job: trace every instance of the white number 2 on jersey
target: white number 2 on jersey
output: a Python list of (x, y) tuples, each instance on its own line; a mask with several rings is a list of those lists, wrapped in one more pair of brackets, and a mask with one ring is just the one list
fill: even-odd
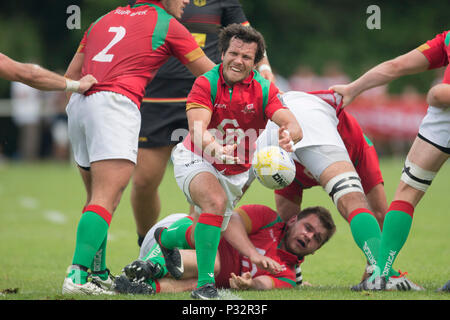
[(120, 26), (118, 27), (110, 27), (108, 31), (109, 32), (117, 33), (116, 34), (109, 44), (102, 50), (96, 55), (92, 58), (92, 60), (100, 62), (111, 62), (114, 56), (113, 54), (108, 54), (107, 52), (124, 37), (126, 33), (126, 29), (124, 27)]

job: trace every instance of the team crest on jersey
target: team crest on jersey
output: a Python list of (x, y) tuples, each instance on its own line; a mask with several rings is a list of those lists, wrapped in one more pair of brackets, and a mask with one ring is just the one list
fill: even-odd
[(247, 105), (246, 105), (242, 111), (242, 112), (246, 114), (251, 113), (255, 113), (256, 109), (255, 111), (255, 108), (253, 104), (249, 104)]
[(284, 101), (283, 96), (279, 93), (278, 92), (277, 97), (280, 101), (284, 107), (287, 107)]
[(195, 0), (193, 1), (194, 5), (195, 5), (199, 7), (205, 6), (206, 4), (206, 0)]

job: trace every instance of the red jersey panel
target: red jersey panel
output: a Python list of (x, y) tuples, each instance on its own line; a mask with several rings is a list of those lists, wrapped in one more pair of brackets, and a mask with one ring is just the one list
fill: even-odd
[[(437, 35), (436, 35), (434, 39), (428, 41), (424, 44), (416, 48), (423, 53), (428, 60), (430, 64), (428, 69), (433, 69), (446, 66), (449, 64), (450, 48), (450, 31), (446, 31)], [(450, 83), (450, 69), (447, 67), (444, 74), (443, 83)]]
[[(357, 120), (350, 114), (336, 104), (331, 102), (331, 99), (322, 99), (337, 109), (337, 114), (339, 121), (337, 128), (347, 150), (350, 158), (361, 180), (362, 185), (366, 194), (376, 185), (383, 182), (381, 171), (379, 165), (379, 160), (374, 146), (365, 136)], [(296, 170), (296, 176), (293, 182), (288, 187), (278, 190), (274, 192), (294, 202), (301, 201), (303, 188), (305, 189), (320, 185), (312, 176), (305, 167), (295, 160)], [(323, 98), (324, 92), (317, 94), (311, 92), (308, 94), (313, 94)]]
[[(274, 112), (280, 109), (285, 109), (279, 97), (279, 89), (272, 83), (268, 82), (269, 87), (267, 101), (265, 107), (261, 81), (268, 81), (258, 74), (259, 80), (256, 79), (256, 72), (252, 71), (248, 78), (232, 87), (227, 85), (222, 74), (223, 65), (221, 64), (209, 72), (197, 78), (187, 99), (187, 110), (192, 107), (204, 107), (211, 111), (211, 120), (207, 128), (215, 137), (217, 142), (223, 145), (237, 143), (236, 155), (241, 161), (237, 164), (224, 164), (215, 159), (204, 154), (194, 146), (189, 134), (182, 143), (186, 148), (201, 155), (215, 167), (218, 171), (222, 171), (226, 175), (233, 175), (247, 171), (251, 166), (251, 158), (254, 152), (253, 147), (257, 138), (264, 129), (268, 120), (273, 116)], [(217, 73), (216, 78), (211, 81), (211, 74)], [(217, 91), (212, 93), (212, 87)]]
[(246, 226), (251, 230), (249, 238), (256, 248), (258, 252), (277, 261), (280, 265), (285, 266), (285, 270), (275, 275), (273, 275), (265, 270), (258, 269), (256, 265), (252, 265), (249, 259), (245, 256), (241, 256), (226, 240), (222, 239), (219, 246), (219, 254), (222, 260), (227, 262), (222, 264), (221, 272), (216, 279), (217, 286), (229, 287), (228, 279), (230, 278), (230, 272), (237, 274), (242, 274), (246, 272), (250, 272), (254, 278), (262, 275), (271, 277), (275, 288), (289, 288), (295, 286), (295, 265), (300, 263), (304, 260), (299, 260), (297, 256), (278, 248), (279, 245), (285, 233), (286, 224), (281, 220), (275, 211), (268, 207), (263, 205), (244, 205), (236, 210), (250, 226)]
[(84, 61), (82, 69), (82, 75), (91, 74), (99, 81), (87, 91), (86, 95), (101, 91), (112, 91), (125, 95), (139, 106), (144, 94), (145, 87), (152, 79), (160, 66), (164, 64), (171, 55), (175, 56), (184, 64), (191, 62), (204, 55), (191, 34), (174, 18), (165, 11), (159, 1), (148, 1), (149, 4), (123, 7), (119, 7), (100, 18), (87, 29), (81, 42), (79, 52), (84, 53)]

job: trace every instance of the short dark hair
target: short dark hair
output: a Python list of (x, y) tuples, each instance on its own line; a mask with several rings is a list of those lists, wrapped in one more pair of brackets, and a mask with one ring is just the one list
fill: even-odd
[(250, 26), (242, 26), (244, 25), (234, 23), (222, 29), (219, 35), (219, 51), (224, 54), (228, 50), (230, 42), (232, 38), (237, 38), (241, 40), (246, 43), (253, 43), (253, 42), (257, 44), (257, 48), (255, 56), (255, 64), (261, 61), (264, 56), (266, 48), (264, 37), (255, 29)]
[(316, 206), (314, 207), (309, 207), (305, 209), (304, 209), (299, 213), (297, 215), (297, 221), (302, 219), (310, 215), (316, 215), (319, 219), (323, 226), (327, 231), (327, 233), (326, 237), (321, 245), (321, 246), (324, 244), (332, 237), (336, 230), (336, 226), (334, 222), (330, 212), (325, 208), (320, 206)]

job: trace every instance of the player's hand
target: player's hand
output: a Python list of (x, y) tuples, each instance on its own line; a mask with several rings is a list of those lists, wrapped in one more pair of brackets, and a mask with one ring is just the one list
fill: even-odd
[(276, 274), (285, 270), (285, 267), (280, 265), (279, 263), (269, 257), (262, 255), (258, 253), (259, 254), (256, 254), (251, 257), (249, 257), (252, 264), (254, 264), (260, 269), (265, 270), (271, 273), (272, 274)]
[(294, 150), (294, 144), (289, 132), (290, 131), (287, 131), (285, 127), (280, 127), (279, 130), (278, 135), (279, 133), (279, 146), (288, 152), (293, 152)]
[(232, 144), (234, 145), (219, 146), (216, 150), (214, 157), (220, 161), (220, 163), (229, 164), (234, 164), (239, 162), (239, 157), (234, 156), (237, 145), (238, 144)]
[(329, 88), (329, 90), (331, 90), (339, 94), (343, 97), (343, 103), (342, 108), (346, 107), (348, 105), (355, 99), (356, 96), (357, 95), (352, 92), (350, 85), (334, 85)]
[(86, 91), (93, 85), (97, 83), (97, 82), (96, 78), (91, 75), (88, 74), (79, 80), (80, 84), (80, 85), (77, 91), (78, 93), (82, 94)]
[(253, 281), (250, 272), (246, 272), (241, 276), (237, 276), (233, 273), (231, 273), (231, 277), (229, 280), (230, 288), (235, 289), (242, 290), (246, 290), (252, 287), (252, 283)]

